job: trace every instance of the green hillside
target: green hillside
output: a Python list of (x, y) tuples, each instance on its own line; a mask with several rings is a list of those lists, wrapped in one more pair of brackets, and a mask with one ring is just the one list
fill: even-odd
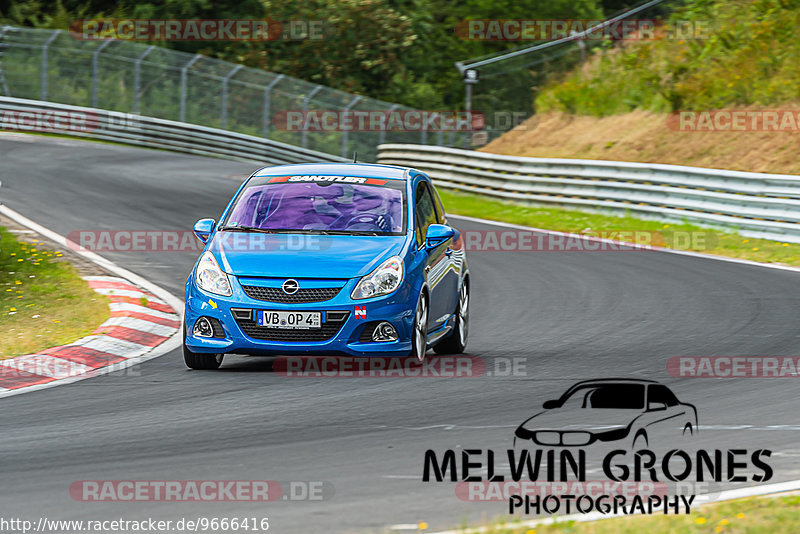
[(583, 115), (605, 116), (623, 113), (636, 109), (663, 112), (692, 109), (716, 109), (735, 106), (770, 106), (800, 101), (800, 0), (694, 0), (674, 12), (671, 25), (673, 29), (682, 21), (690, 21), (700, 27), (709, 27), (709, 32), (697, 32), (701, 38), (627, 41), (621, 46), (599, 50), (581, 67), (544, 89), (536, 100), (537, 112), (560, 111)]

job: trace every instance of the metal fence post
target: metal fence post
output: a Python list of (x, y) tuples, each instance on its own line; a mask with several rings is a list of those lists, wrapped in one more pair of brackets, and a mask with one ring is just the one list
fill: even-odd
[(196, 54), (191, 60), (187, 62), (185, 66), (181, 68), (181, 83), (180, 90), (179, 113), (179, 122), (185, 122), (186, 108), (187, 77), (188, 70), (192, 65), (203, 57), (201, 54)]
[[(379, 133), (379, 140), (378, 145), (383, 144), (385, 143), (386, 135), (386, 130), (384, 127)], [(396, 104), (394, 104), (386, 111), (387, 116), (387, 120), (388, 122), (389, 115), (400, 105)]]
[[(421, 138), (421, 144), (423, 145), (427, 145), (427, 124), (424, 123), (427, 121), (423, 121), (422, 125)], [(438, 112), (432, 114), (430, 118), (434, 119), (438, 118), (439, 114)]]
[[(347, 157), (347, 148), (349, 133), (346, 129), (342, 131), (341, 152), (342, 157)], [(347, 104), (343, 110), (345, 112), (350, 111), (362, 98), (361, 96), (357, 96)]]
[[(303, 103), (303, 118), (306, 123), (306, 117), (308, 110), (308, 106), (311, 100), (316, 93), (323, 89), (323, 86), (317, 86), (304, 98)], [(301, 146), (305, 149), (307, 146), (307, 135), (308, 133), (306, 128), (301, 129)]]
[(61, 30), (55, 30), (42, 46), (42, 60), (41, 69), (40, 92), (40, 100), (44, 101), (47, 100), (48, 75), (47, 71), (48, 63), (48, 52), (50, 44), (56, 39), (61, 32)]
[(96, 108), (98, 107), (98, 85), (99, 69), (98, 65), (99, 53), (114, 41), (111, 40), (106, 40), (92, 53), (92, 78), (91, 101), (91, 107)]
[(136, 59), (134, 67), (134, 86), (133, 113), (139, 113), (139, 100), (141, 67), (141, 63), (150, 52), (156, 48), (156, 45), (151, 45)]
[(270, 121), (271, 96), (271, 92), (274, 86), (282, 80), (286, 76), (282, 74), (274, 78), (264, 89), (264, 102), (262, 112), (262, 136), (268, 139), (271, 120)]
[[(2, 49), (8, 46), (4, 43), (0, 42), (0, 86), (2, 86), (5, 96), (11, 96), (3, 73), (2, 66)], [(13, 28), (10, 26), (2, 26), (0, 29), (0, 40), (2, 40), (8, 30)]]
[(221, 107), (221, 129), (226, 129), (227, 123), (227, 110), (228, 88), (228, 83), (231, 77), (235, 75), (239, 70), (244, 67), (241, 65), (236, 65), (224, 78), (222, 84)]

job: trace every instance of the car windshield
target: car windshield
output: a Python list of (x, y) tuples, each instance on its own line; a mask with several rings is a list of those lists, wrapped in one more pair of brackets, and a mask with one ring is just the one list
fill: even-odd
[(645, 386), (640, 384), (603, 384), (601, 385), (590, 385), (579, 387), (572, 392), (562, 405), (563, 408), (615, 409), (633, 409), (640, 410), (644, 408), (645, 396)]
[(284, 232), (384, 235), (402, 235), (405, 229), (404, 210), (405, 185), (404, 181), (356, 177), (306, 176), (268, 177), (254, 178), (238, 196), (232, 209), (221, 227), (228, 230), (243, 229)]

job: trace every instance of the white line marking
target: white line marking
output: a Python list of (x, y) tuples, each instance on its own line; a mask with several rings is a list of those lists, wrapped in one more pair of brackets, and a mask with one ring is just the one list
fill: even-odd
[(116, 288), (107, 288), (91, 287), (94, 291), (103, 295), (112, 296), (122, 296), (136, 298), (144, 298), (156, 302), (161, 302), (161, 301), (144, 292), (137, 290), (132, 290)]
[(136, 318), (128, 317), (113, 317), (99, 325), (98, 330), (108, 326), (119, 326), (167, 337), (171, 336), (176, 330), (176, 328)]
[(125, 302), (112, 302), (108, 305), (112, 312), (133, 312), (148, 315), (154, 317), (177, 321), (181, 318), (178, 315), (159, 311), (147, 307)]
[(147, 352), (152, 347), (104, 335), (88, 336), (74, 343), (74, 344), (125, 358), (130, 358), (139, 356)]

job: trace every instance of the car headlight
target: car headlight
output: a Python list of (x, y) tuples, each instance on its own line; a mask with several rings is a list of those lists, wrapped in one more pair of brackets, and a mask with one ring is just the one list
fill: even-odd
[(398, 256), (393, 256), (384, 262), (372, 272), (361, 279), (352, 292), (351, 297), (357, 300), (386, 295), (396, 290), (402, 281), (403, 277), (403, 260)]
[(232, 291), (230, 282), (226, 274), (220, 269), (214, 256), (210, 251), (206, 251), (202, 256), (197, 266), (195, 276), (198, 287), (205, 291), (215, 294), (225, 296), (232, 296)]

